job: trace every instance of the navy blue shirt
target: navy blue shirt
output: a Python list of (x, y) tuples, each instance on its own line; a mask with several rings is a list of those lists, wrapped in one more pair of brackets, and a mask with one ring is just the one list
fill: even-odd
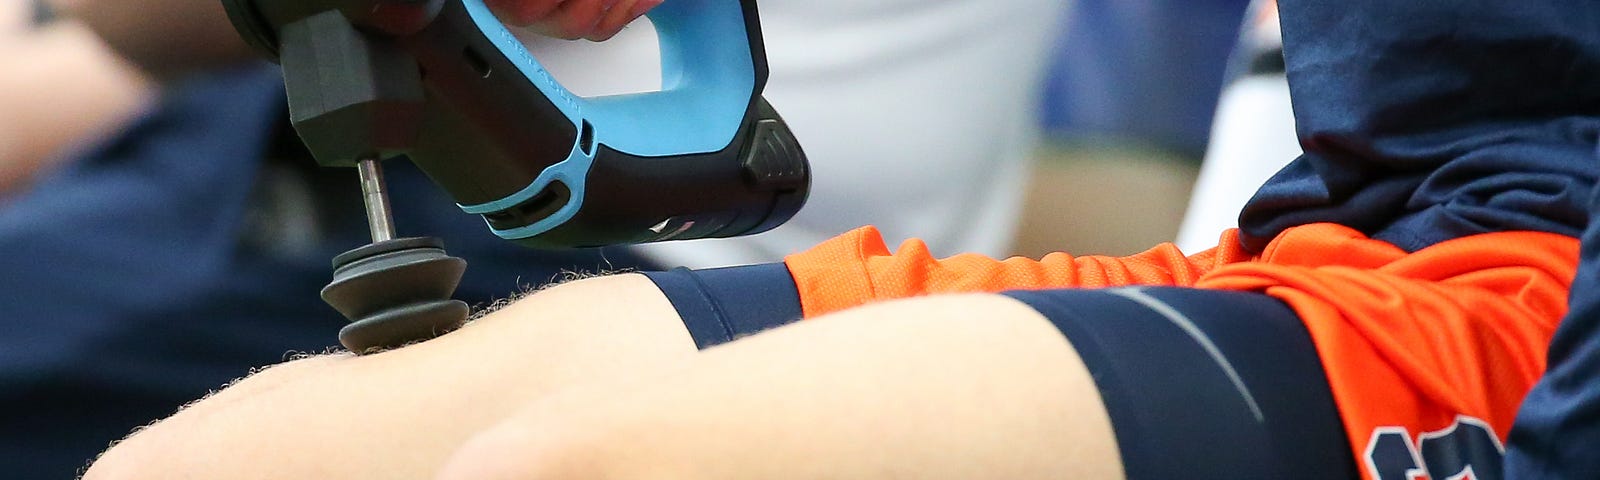
[[(1246, 246), (1258, 249), (1286, 227), (1314, 222), (1338, 222), (1413, 251), (1447, 239), (1491, 231), (1530, 230), (1577, 236), (1588, 228), (1580, 271), (1571, 296), (1572, 311), (1559, 328), (1549, 353), (1550, 370), (1523, 405), (1510, 438), (1506, 472), (1510, 478), (1600, 478), (1600, 320), (1600, 225), (1588, 221), (1597, 209), (1597, 140), (1600, 136), (1600, 3), (1553, 0), (1280, 0), (1286, 62), (1299, 136), (1306, 153), (1265, 185), (1240, 215)], [(1490, 472), (1479, 472), (1479, 478), (1499, 478)]]
[[(199, 77), (168, 94), (158, 109), (116, 139), (88, 153), (0, 209), (0, 369), (0, 471), (8, 478), (67, 478), (112, 441), (260, 365), (278, 362), (290, 351), (319, 352), (337, 344), (336, 333), (345, 321), (318, 298), (319, 289), (329, 281), (331, 256), (368, 241), (354, 170), (315, 168), (302, 151), (277, 146), (296, 143), (283, 135), (284, 101), (280, 77), (269, 67), (253, 67)], [(403, 162), (388, 162), (387, 177), (400, 234), (442, 236), (450, 253), (470, 262), (456, 297), (477, 305), (517, 292), (520, 285), (544, 283), (564, 269), (638, 268), (642, 262), (623, 251), (543, 253), (517, 247), (492, 236), (478, 217), (464, 214), (418, 171)]]
[(1380, 0), (1325, 1), (1283, 0), (1281, 6), (1287, 70), (1299, 136), (1306, 153), (1264, 185), (1239, 218), (1249, 246), (1259, 248), (1286, 227), (1314, 222), (1337, 222), (1413, 251), (1447, 239), (1490, 231), (1533, 230), (1577, 236), (1587, 223), (1591, 190), (1600, 171), (1595, 155), (1595, 140), (1600, 128), (1600, 4), (1546, 0), (1414, 0), (1399, 2)]

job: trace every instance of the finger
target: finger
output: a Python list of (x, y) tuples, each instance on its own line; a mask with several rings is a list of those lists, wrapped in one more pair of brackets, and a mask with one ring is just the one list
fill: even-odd
[(609, 8), (616, 4), (618, 0), (566, 0), (551, 16), (544, 21), (533, 25), (533, 29), (549, 36), (570, 40), (574, 40), (586, 37), (592, 33)]
[(554, 13), (564, 4), (567, 0), (486, 0), (486, 4), (497, 14), (502, 21), (513, 25), (524, 26), (539, 24), (548, 21)]
[(629, 24), (663, 2), (663, 0), (624, 0), (610, 10), (595, 28), (594, 33), (585, 38), (594, 41), (604, 41), (613, 37)]

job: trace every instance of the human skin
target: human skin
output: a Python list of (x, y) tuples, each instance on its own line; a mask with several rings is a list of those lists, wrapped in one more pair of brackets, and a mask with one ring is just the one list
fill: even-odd
[[(64, 20), (37, 31), (29, 27), (32, 11), (27, 1), (0, 2), (0, 71), (9, 72), (0, 79), (0, 198), (25, 186), (38, 173), (47, 169), (51, 160), (67, 158), (59, 152), (73, 143), (107, 132), (131, 116), (154, 95), (157, 84), (169, 82), (191, 72), (245, 61), (255, 57), (231, 24), (219, 0), (51, 0), (51, 6)], [(545, 34), (570, 39), (584, 38), (597, 41), (608, 39), (661, 0), (488, 0), (504, 20)]]
[(574, 282), (530, 296), (455, 333), (395, 351), (363, 357), (325, 355), (264, 370), (135, 435), (105, 454), (88, 473), (87, 479), (200, 478), (1122, 478), (1111, 426), (1090, 376), (1067, 341), (1043, 317), (1012, 299), (990, 295), (934, 297), (865, 307), (780, 328), (699, 353), (665, 297), (643, 276), (625, 275)]
[(12, 38), (25, 32), (29, 24), (32, 13), (28, 2), (16, 1), (0, 3), (0, 37), (8, 41)]
[[(60, 150), (88, 138), (97, 138), (133, 115), (154, 95), (157, 84), (169, 82), (191, 72), (245, 61), (255, 57), (232, 26), (219, 0), (52, 0), (51, 6), (65, 19), (43, 29), (29, 29), (32, 12), (27, 1), (0, 2), (0, 70), (9, 73), (0, 79), (0, 198), (21, 189), (40, 172), (47, 170), (53, 160), (68, 158)], [(571, 39), (585, 38), (597, 41), (608, 39), (661, 0), (489, 0), (489, 4), (508, 22), (548, 35)]]
[[(0, 51), (0, 90), (0, 200), (23, 189), (41, 172), (47, 171), (58, 161), (69, 157), (66, 152), (88, 138), (98, 138), (134, 116), (151, 98), (154, 89), (148, 79), (132, 66), (119, 58), (83, 26), (72, 22), (60, 22), (38, 29), (23, 26), (27, 11), (11, 7), (0, 13)], [(7, 2), (16, 6), (25, 2)]]
[[(104, 456), (85, 478), (95, 479), (184, 478), (427, 478), (460, 443), (532, 401), (563, 386), (635, 372), (642, 374), (661, 370), (694, 354), (696, 348), (664, 297), (642, 276), (625, 276), (602, 282), (581, 281), (540, 292), (441, 338), (389, 352), (365, 356), (336, 355), (311, 358), (269, 368), (130, 438)], [(628, 298), (626, 302), (599, 299)]]
[(486, 4), (495, 10), (502, 20), (508, 23), (525, 26), (544, 35), (570, 40), (585, 39), (596, 41), (604, 41), (616, 35), (628, 24), (652, 8), (661, 4), (665, 0), (486, 0)]
[(219, 0), (51, 0), (59, 15), (77, 20), (88, 26), (119, 54), (159, 80), (175, 78), (189, 71), (237, 62), (250, 58), (251, 53), (226, 17)]
[[(220, 0), (51, 0), (59, 12), (87, 24), (120, 54), (157, 78), (174, 78), (190, 71), (249, 59), (253, 55), (231, 24)], [(506, 23), (527, 27), (543, 34), (568, 39), (586, 39), (598, 41), (608, 39), (650, 8), (660, 4), (662, 0), (487, 0)]]

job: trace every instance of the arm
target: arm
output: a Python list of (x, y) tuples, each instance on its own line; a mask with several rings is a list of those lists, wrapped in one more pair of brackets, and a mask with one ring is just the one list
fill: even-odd
[(192, 70), (251, 59), (251, 54), (228, 20), (220, 2), (215, 0), (51, 0), (60, 15), (74, 19), (89, 27), (120, 55), (147, 73), (159, 78), (170, 78)]
[[(133, 116), (153, 94), (150, 84), (137, 70), (118, 58), (81, 25), (71, 22), (60, 22), (39, 30), (0, 31), (0, 71), (8, 72), (0, 77), (0, 196), (24, 187), (37, 173), (66, 157), (63, 150), (106, 134)], [(23, 10), (0, 12), (6, 15), (23, 14)]]

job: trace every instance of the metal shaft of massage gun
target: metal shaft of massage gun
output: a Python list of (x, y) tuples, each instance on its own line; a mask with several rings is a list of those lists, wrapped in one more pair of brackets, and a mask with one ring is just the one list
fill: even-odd
[(359, 161), (357, 165), (370, 232), (373, 243), (377, 243), (392, 240), (396, 235), (392, 214), (380, 163), (376, 158), (364, 158)]

